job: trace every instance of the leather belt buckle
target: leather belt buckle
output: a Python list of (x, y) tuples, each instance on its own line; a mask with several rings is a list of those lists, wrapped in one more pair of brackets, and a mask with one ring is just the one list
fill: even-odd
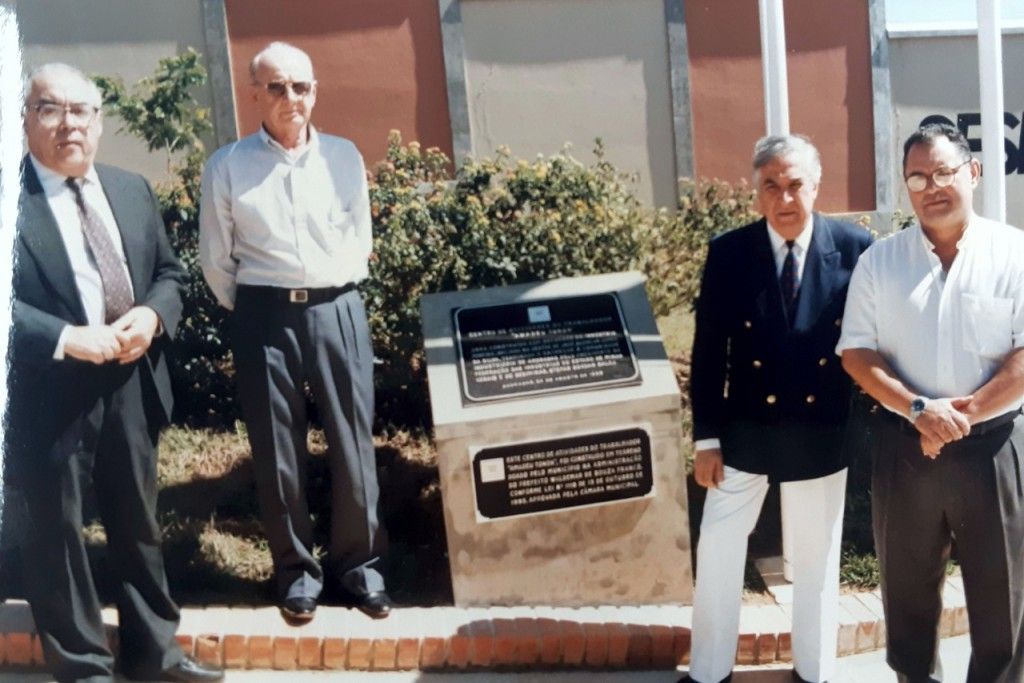
[(305, 289), (293, 289), (289, 291), (289, 302), (294, 303), (307, 303), (309, 300), (309, 291)]

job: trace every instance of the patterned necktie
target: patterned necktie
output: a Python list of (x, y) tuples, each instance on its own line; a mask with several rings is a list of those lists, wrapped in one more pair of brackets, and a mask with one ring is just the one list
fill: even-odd
[(787, 251), (780, 276), (780, 282), (783, 301), (790, 325), (792, 325), (795, 314), (799, 283), (797, 278), (796, 259), (793, 252), (794, 240), (786, 240)]
[(134, 302), (131, 287), (121, 259), (109, 234), (96, 212), (84, 200), (81, 187), (75, 178), (68, 177), (65, 182), (74, 194), (87, 244), (99, 271), (103, 291), (105, 308), (105, 323), (111, 323), (132, 308)]

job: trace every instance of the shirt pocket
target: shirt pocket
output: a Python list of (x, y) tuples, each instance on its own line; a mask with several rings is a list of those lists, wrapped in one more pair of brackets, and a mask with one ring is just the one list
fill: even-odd
[(343, 205), (336, 203), (329, 210), (327, 215), (325, 240), (328, 251), (333, 253), (342, 251), (347, 240), (352, 230), (353, 222), (352, 212), (346, 209)]
[(1013, 347), (1012, 332), (1012, 321), (1014, 300), (1010, 298), (994, 297), (963, 293), (962, 300), (963, 319), (961, 328), (962, 342), (964, 349), (984, 357), (999, 358), (1005, 355)]

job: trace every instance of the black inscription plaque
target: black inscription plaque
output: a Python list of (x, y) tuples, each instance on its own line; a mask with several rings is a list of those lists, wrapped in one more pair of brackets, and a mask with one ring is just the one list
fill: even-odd
[(485, 401), (548, 393), (569, 389), (592, 388), (639, 382), (639, 370), (617, 299), (612, 293), (598, 294), (479, 307), (458, 308), (454, 313), (456, 344), (459, 351), (463, 393), (469, 401)]
[(644, 497), (652, 491), (653, 482), (650, 437), (645, 430), (638, 428), (626, 429), (481, 449), (473, 458), (473, 467), (477, 508), (480, 516), (491, 519), (553, 511)]

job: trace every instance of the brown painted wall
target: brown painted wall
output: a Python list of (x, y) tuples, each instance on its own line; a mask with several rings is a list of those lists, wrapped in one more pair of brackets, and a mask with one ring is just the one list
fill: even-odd
[[(809, 135), (822, 153), (824, 174), (817, 207), (827, 212), (867, 211), (875, 209), (874, 143), (868, 9), (863, 0), (785, 0), (785, 12), (791, 131)], [(733, 180), (750, 177), (750, 159), (753, 142), (764, 133), (763, 88), (757, 3), (749, 0), (688, 0), (685, 4), (689, 52), (696, 174)]]
[(225, 0), (239, 133), (240, 137), (256, 131), (260, 121), (248, 97), (248, 65), (253, 55), (269, 42), (279, 39), (293, 44), (311, 54), (318, 83), (318, 99), (312, 120), (320, 130), (353, 139), (370, 165), (385, 155), (388, 130), (399, 129), (406, 141), (419, 140), (424, 147), (437, 146), (451, 156), (452, 148), (442, 47), (437, 3), (420, 0), (348, 0), (342, 4), (334, 0)]

